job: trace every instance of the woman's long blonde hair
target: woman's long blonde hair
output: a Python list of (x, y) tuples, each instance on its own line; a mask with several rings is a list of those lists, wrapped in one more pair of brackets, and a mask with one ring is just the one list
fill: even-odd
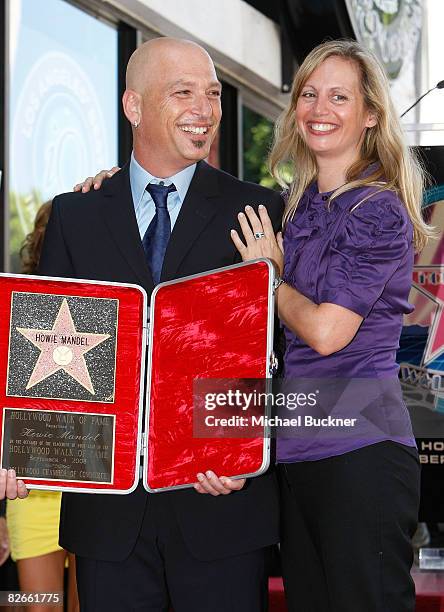
[[(376, 57), (354, 40), (336, 40), (323, 43), (310, 52), (296, 73), (292, 86), (290, 102), (276, 123), (274, 143), (269, 160), (271, 172), (280, 185), (290, 191), (284, 217), (284, 224), (292, 218), (303, 193), (316, 177), (318, 170), (315, 158), (300, 134), (295, 119), (295, 109), (304, 84), (315, 69), (328, 58), (334, 56), (344, 58), (357, 64), (361, 75), (361, 89), (366, 107), (375, 115), (377, 123), (374, 127), (366, 129), (362, 145), (360, 159), (349, 168), (346, 174), (347, 182), (332, 194), (331, 199), (358, 186), (375, 186), (381, 190), (392, 190), (396, 192), (406, 207), (414, 229), (414, 244), (417, 251), (421, 250), (434, 233), (433, 229), (424, 222), (421, 211), (425, 174), (417, 157), (405, 142), (400, 122), (389, 93), (389, 83), (382, 67)], [(284, 165), (289, 161), (295, 174), (290, 181)], [(370, 174), (362, 176), (363, 171), (373, 162), (379, 162)]]

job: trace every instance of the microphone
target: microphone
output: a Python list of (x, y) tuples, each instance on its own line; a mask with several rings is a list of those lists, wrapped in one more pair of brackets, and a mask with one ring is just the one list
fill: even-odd
[(443, 89), (444, 87), (444, 80), (440, 80), (435, 87), (433, 87), (426, 92), (421, 96), (405, 111), (401, 114), (400, 118), (401, 118), (406, 114), (413, 108), (427, 95), (432, 91), (435, 89)]

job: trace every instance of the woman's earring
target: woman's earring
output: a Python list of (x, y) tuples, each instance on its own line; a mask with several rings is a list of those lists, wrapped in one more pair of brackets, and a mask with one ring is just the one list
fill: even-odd
[(133, 123), (133, 127), (137, 129), (139, 125), (139, 121), (135, 120)]

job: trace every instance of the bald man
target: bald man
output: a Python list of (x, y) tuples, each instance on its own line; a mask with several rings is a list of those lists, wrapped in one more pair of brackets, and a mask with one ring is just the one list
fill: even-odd
[[(141, 45), (128, 61), (127, 87), (123, 97), (123, 109), (133, 131), (133, 151), (129, 162), (99, 190), (55, 197), (40, 264), (40, 274), (141, 284), (150, 296), (156, 283), (236, 263), (239, 257), (230, 237), (230, 229), (238, 226), (237, 213), (248, 204), (266, 205), (277, 231), (284, 206), (279, 195), (259, 186), (243, 182), (205, 163), (221, 118), (220, 87), (211, 58), (203, 48), (189, 41), (161, 38)], [(162, 611), (172, 605), (176, 612), (256, 612), (267, 608), (266, 548), (278, 540), (278, 500), (273, 473), (252, 479), (236, 481), (208, 472), (196, 475), (196, 488), (150, 495), (140, 485), (131, 495), (63, 494), (59, 544), (76, 554), (78, 585), (82, 612)]]

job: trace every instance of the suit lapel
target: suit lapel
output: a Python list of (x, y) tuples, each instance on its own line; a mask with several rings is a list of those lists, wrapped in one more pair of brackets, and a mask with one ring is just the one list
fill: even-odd
[(117, 247), (139, 280), (141, 285), (150, 293), (154, 286), (150, 271), (146, 261), (135, 214), (131, 191), (129, 176), (129, 162), (113, 177), (106, 181), (102, 189), (104, 197), (101, 201), (101, 210), (104, 221), (114, 240)]
[(174, 226), (166, 252), (161, 277), (161, 281), (169, 280), (175, 278), (179, 267), (187, 252), (191, 249), (201, 233), (215, 215), (218, 209), (218, 201), (219, 189), (216, 170), (204, 162), (199, 162), (183, 203), (177, 220)]

